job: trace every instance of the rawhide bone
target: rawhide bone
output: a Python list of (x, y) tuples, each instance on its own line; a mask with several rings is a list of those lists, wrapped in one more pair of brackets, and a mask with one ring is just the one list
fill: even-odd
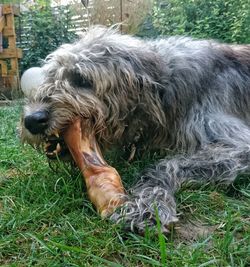
[(120, 206), (124, 202), (125, 192), (121, 179), (116, 169), (108, 165), (104, 160), (94, 136), (90, 131), (89, 133), (86, 126), (86, 133), (85, 128), (78, 117), (67, 129), (64, 135), (65, 142), (68, 147), (73, 158), (77, 165), (80, 169), (85, 179), (88, 195), (90, 199), (102, 217), (106, 217), (112, 213), (116, 207)]

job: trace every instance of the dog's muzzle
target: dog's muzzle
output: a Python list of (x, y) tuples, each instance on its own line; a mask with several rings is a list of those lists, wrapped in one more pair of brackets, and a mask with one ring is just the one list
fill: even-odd
[(38, 111), (24, 117), (24, 124), (25, 128), (29, 130), (30, 133), (35, 134), (43, 134), (47, 128), (48, 126), (49, 117), (49, 113), (46, 111)]

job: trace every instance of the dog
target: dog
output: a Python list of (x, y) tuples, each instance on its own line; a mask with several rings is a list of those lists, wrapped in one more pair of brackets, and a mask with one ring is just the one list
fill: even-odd
[[(43, 82), (24, 107), (21, 122), (21, 140), (37, 147), (58, 137), (58, 142), (62, 142), (58, 135), (76, 117), (87, 120), (101, 149), (133, 147), (133, 152), (142, 150), (171, 152), (172, 157), (163, 157), (159, 162), (143, 171), (135, 185), (129, 191), (128, 198), (122, 207), (118, 209), (110, 216), (111, 220), (118, 222), (122, 221), (133, 231), (144, 232), (145, 228), (156, 225), (156, 209), (163, 233), (167, 232), (169, 226), (178, 220), (174, 195), (183, 183), (191, 181), (229, 184), (233, 182), (238, 174), (249, 169), (250, 157), (250, 45), (229, 45), (210, 40), (197, 40), (186, 37), (174, 37), (151, 40), (144, 40), (120, 33), (115, 29), (98, 26), (91, 28), (72, 44), (64, 44), (46, 58), (42, 68), (45, 77)], [(53, 158), (52, 148), (45, 152), (49, 158)], [(65, 146), (59, 155), (64, 156), (68, 153)]]

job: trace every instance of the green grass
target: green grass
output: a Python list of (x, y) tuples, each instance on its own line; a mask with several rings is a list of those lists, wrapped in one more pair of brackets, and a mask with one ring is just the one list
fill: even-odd
[[(118, 266), (204, 266), (250, 266), (250, 193), (249, 176), (245, 175), (239, 178), (234, 187), (229, 189), (218, 189), (208, 186), (201, 188), (193, 188), (187, 187), (177, 194), (181, 223), (166, 237), (159, 232), (156, 236), (148, 229), (144, 237), (123, 231), (120, 227), (100, 218), (88, 201), (82, 179), (77, 171), (70, 172), (60, 167), (56, 173), (49, 168), (46, 158), (28, 146), (20, 144), (16, 128), (19, 118), (21, 107), (0, 107), (0, 118), (1, 122), (0, 131), (0, 266)], [(127, 187), (135, 174), (152, 160), (148, 158), (143, 161), (137, 161), (129, 165), (113, 156), (109, 156), (110, 162), (116, 167), (124, 179), (124, 183)], [(155, 230), (160, 229), (159, 224)]]

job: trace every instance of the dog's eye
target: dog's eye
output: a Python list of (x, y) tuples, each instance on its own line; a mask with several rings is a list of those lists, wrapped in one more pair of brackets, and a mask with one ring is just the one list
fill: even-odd
[(89, 80), (83, 77), (83, 76), (76, 72), (75, 72), (70, 75), (70, 84), (74, 87), (86, 89), (91, 89), (93, 84), (92, 85), (92, 81)]

